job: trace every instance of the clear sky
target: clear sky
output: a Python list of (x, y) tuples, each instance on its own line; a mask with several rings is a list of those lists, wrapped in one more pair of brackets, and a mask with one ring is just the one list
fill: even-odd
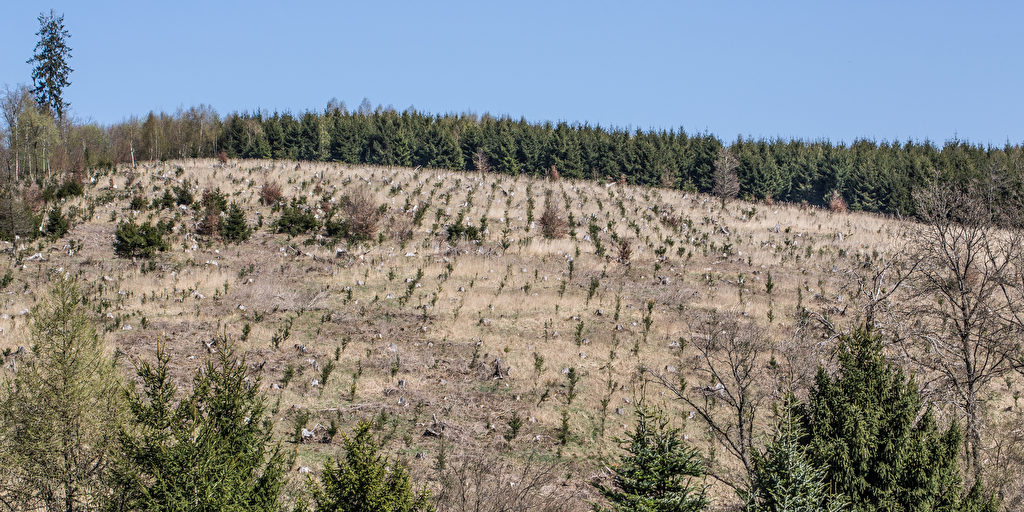
[(73, 49), (71, 87), (65, 92), (76, 118), (110, 124), (131, 115), (207, 103), (220, 112), (322, 109), (332, 97), (354, 108), (366, 97), (373, 103), (437, 113), (467, 111), (634, 128), (683, 128), (689, 132), (707, 131), (732, 141), (737, 135), (850, 141), (856, 138), (945, 141), (953, 138), (994, 145), (1024, 142), (1024, 3), (875, 1), (629, 2), (446, 2), (441, 0), (408, 2), (198, 1), (75, 1), (46, 3), (12, 0), (0, 10), (0, 86), (29, 82), (38, 13), (53, 8), (64, 14)]

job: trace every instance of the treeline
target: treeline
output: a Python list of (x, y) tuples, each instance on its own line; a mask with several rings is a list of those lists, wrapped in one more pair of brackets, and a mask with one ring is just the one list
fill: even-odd
[(233, 113), (221, 118), (207, 105), (132, 119), (109, 126), (68, 123), (61, 127), (52, 117), (40, 114), (28, 90), (9, 91), (3, 104), (6, 123), (0, 162), (9, 176), (38, 180), (51, 178), (54, 169), (77, 171), (140, 161), (223, 156), (234, 158), (265, 158), (488, 171), (515, 174), (542, 175), (555, 171), (564, 178), (626, 181), (633, 184), (659, 186), (710, 193), (722, 190), (722, 180), (735, 181), (733, 195), (752, 200), (780, 201), (825, 206), (838, 197), (855, 210), (910, 216), (916, 215), (914, 192), (937, 180), (958, 183), (991, 183), (1003, 199), (1017, 201), (1022, 186), (1022, 147), (1016, 144), (997, 149), (953, 140), (940, 147), (930, 142), (891, 143), (859, 140), (849, 145), (824, 141), (739, 138), (727, 145), (713, 135), (679, 130), (645, 131), (551, 122), (531, 123), (523, 119), (467, 114), (430, 115), (411, 109), (401, 112), (364, 103), (353, 112), (341, 104), (330, 104), (323, 112), (287, 113)]

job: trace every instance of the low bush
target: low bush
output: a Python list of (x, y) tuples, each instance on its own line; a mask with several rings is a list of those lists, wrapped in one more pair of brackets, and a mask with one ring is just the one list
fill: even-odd
[(552, 239), (556, 239), (564, 237), (568, 232), (568, 224), (553, 198), (552, 195), (548, 195), (545, 200), (545, 209), (539, 220), (542, 234), (545, 238)]
[(172, 191), (175, 197), (175, 204), (178, 205), (191, 206), (195, 200), (188, 181), (184, 181), (181, 185), (172, 186)]
[(130, 220), (119, 224), (115, 234), (114, 251), (117, 256), (124, 258), (132, 258), (136, 257), (149, 258), (154, 256), (156, 252), (166, 250), (167, 245), (163, 238), (164, 232), (170, 228), (164, 224), (152, 225), (150, 223), (138, 224)]
[(829, 201), (829, 207), (833, 212), (842, 213), (846, 213), (849, 209), (848, 204), (838, 190), (834, 190), (831, 195)]
[(296, 236), (300, 234), (313, 232), (319, 228), (319, 223), (314, 214), (309, 207), (293, 198), (290, 205), (283, 206), (281, 210), (281, 215), (275, 224), (275, 232), (280, 233), (285, 233), (291, 236)]
[(278, 203), (282, 198), (282, 193), (280, 185), (275, 182), (265, 182), (261, 188), (260, 193), (260, 199), (261, 203), (268, 206), (272, 206)]
[(204, 190), (201, 201), (203, 209), (208, 213), (219, 214), (227, 210), (228, 204), (226, 196), (218, 188), (213, 190)]
[(449, 242), (455, 242), (461, 239), (472, 240), (470, 241), (480, 240), (481, 236), (480, 230), (475, 226), (465, 224), (463, 216), (461, 214), (453, 224), (447, 226), (447, 235)]
[[(324, 223), (328, 236), (334, 238), (342, 238), (352, 241), (363, 241), (373, 239), (377, 233), (377, 225), (382, 215), (381, 208), (376, 204), (370, 191), (364, 187), (360, 187), (342, 198), (340, 209), (336, 212), (332, 212), (332, 216)], [(341, 219), (334, 219), (336, 213), (340, 213)]]

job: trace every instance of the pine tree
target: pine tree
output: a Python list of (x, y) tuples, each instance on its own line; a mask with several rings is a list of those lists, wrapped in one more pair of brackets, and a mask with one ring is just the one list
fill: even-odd
[(70, 223), (66, 216), (64, 216), (59, 206), (51, 209), (48, 215), (46, 224), (44, 229), (47, 234), (56, 238), (59, 238), (65, 235), (70, 229)]
[(30, 239), (34, 238), (38, 233), (39, 220), (28, 205), (15, 192), (12, 187), (6, 190), (0, 190), (0, 240), (13, 240), (15, 236)]
[(88, 318), (77, 283), (69, 279), (60, 279), (51, 289), (48, 297), (38, 305), (33, 315), (31, 351), (2, 392), (0, 399), (0, 502), (15, 510), (56, 510), (73, 511), (90, 509), (108, 496), (107, 474), (108, 462), (114, 449), (117, 418), (120, 407), (120, 385), (115, 361), (104, 353), (103, 343)]
[(807, 447), (813, 463), (826, 467), (826, 480), (831, 488), (849, 501), (853, 511), (955, 511), (984, 509), (985, 503), (967, 495), (962, 487), (958, 455), (963, 440), (956, 425), (940, 431), (930, 410), (923, 407), (916, 383), (882, 356), (880, 335), (866, 328), (862, 328), (843, 338), (839, 359), (840, 367), (838, 375), (832, 376), (820, 368), (804, 414), (807, 427)]
[(236, 203), (232, 202), (227, 211), (227, 215), (220, 225), (220, 235), (227, 241), (238, 243), (248, 240), (251, 234), (252, 230), (248, 225), (245, 218), (245, 214), (241, 207)]
[(152, 258), (157, 251), (167, 250), (167, 244), (163, 237), (164, 231), (159, 224), (155, 226), (149, 223), (143, 224), (136, 224), (132, 219), (119, 224), (115, 232), (115, 240), (113, 244), (114, 251), (117, 256), (125, 258)]
[(218, 343), (218, 351), (194, 377), (191, 393), (178, 400), (178, 390), (169, 373), (167, 354), (158, 348), (155, 365), (143, 361), (136, 372), (143, 388), (127, 392), (129, 419), (119, 431), (121, 453), (115, 474), (118, 492), (113, 496), (112, 508), (116, 510), (147, 510), (158, 511), (217, 510), (279, 511), (278, 499), (285, 480), (285, 458), (278, 445), (272, 443), (272, 425), (263, 396), (259, 390), (260, 377), (252, 375), (244, 358), (236, 357), (229, 345)]
[(658, 512), (662, 511), (685, 512), (705, 510), (709, 504), (706, 494), (707, 485), (695, 481), (705, 475), (704, 465), (696, 449), (685, 446), (678, 429), (671, 426), (659, 410), (637, 405), (635, 429), (623, 440), (618, 440), (629, 453), (614, 470), (613, 488), (608, 488), (598, 484), (597, 487), (610, 503), (610, 510), (595, 504), (595, 510)]
[(754, 486), (749, 499), (748, 512), (838, 512), (846, 505), (841, 498), (828, 493), (824, 469), (812, 463), (801, 441), (805, 434), (798, 414), (794, 411), (792, 395), (781, 406), (781, 416), (776, 425), (773, 437), (763, 451), (754, 455)]
[(373, 436), (372, 423), (364, 422), (357, 427), (353, 436), (344, 438), (345, 456), (333, 462), (327, 460), (319, 483), (309, 480), (315, 512), (347, 511), (352, 512), (428, 512), (433, 510), (426, 489), (417, 493), (412, 490), (408, 471), (402, 464), (389, 462), (380, 451), (380, 446)]
[(583, 177), (583, 161), (576, 130), (570, 127), (564, 122), (559, 124), (550, 136), (547, 151), (547, 167), (555, 165), (564, 178), (578, 179)]
[(49, 15), (39, 14), (40, 29), (36, 34), (39, 38), (32, 58), (26, 62), (35, 65), (32, 74), (34, 88), (32, 90), (38, 104), (52, 113), (59, 119), (63, 118), (70, 103), (64, 100), (62, 94), (64, 88), (70, 85), (69, 74), (73, 71), (67, 62), (71, 56), (71, 49), (67, 43), (70, 36), (63, 23), (64, 19), (63, 15), (57, 16), (51, 8)]

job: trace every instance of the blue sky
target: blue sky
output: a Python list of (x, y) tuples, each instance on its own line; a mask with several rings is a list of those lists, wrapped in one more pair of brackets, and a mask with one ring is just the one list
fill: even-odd
[(66, 93), (76, 117), (108, 124), (130, 116), (206, 102), (222, 114), (237, 110), (321, 110), (333, 96), (355, 108), (363, 98), (400, 109), (411, 106), (433, 113), (469, 111), (523, 116), (532, 121), (557, 120), (636, 128), (683, 128), (690, 132), (708, 131), (731, 141), (736, 135), (850, 141), (856, 138), (945, 141), (955, 137), (987, 145), (1024, 142), (1023, 4), (974, 2), (647, 2), (283, 2), (179, 2), (9, 2), (0, 18), (0, 86), (31, 82), (28, 60), (35, 44), (38, 14), (51, 8), (64, 13), (73, 49), (71, 86)]

